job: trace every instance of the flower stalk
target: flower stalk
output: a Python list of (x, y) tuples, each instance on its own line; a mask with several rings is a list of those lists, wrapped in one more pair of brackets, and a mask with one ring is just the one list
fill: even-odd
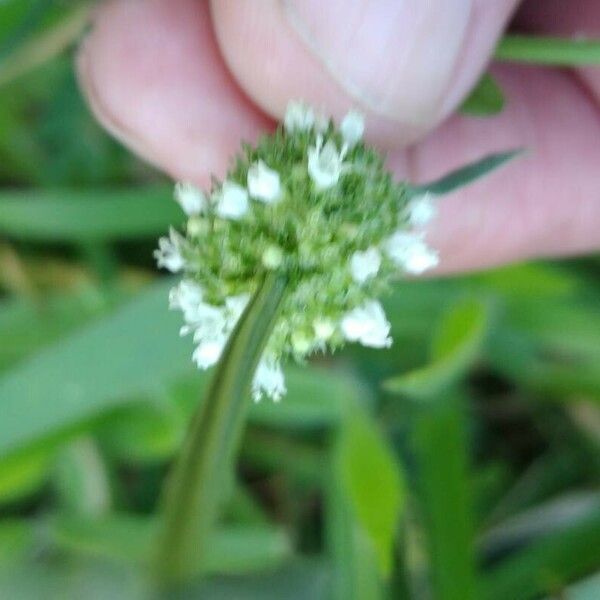
[(252, 379), (278, 314), (286, 290), (286, 279), (280, 275), (268, 274), (246, 307), (231, 335), (220, 359), (205, 397), (192, 419), (181, 453), (167, 482), (164, 497), (162, 531), (159, 541), (156, 569), (162, 585), (173, 583), (193, 577), (202, 571), (212, 534), (219, 515), (219, 510), (230, 475), (250, 404), (248, 400)]

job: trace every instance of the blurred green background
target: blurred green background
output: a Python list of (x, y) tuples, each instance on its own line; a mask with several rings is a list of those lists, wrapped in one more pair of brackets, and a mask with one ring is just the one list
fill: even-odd
[[(305, 368), (288, 367), (289, 393), (282, 402), (253, 405), (235, 480), (231, 485), (223, 519), (211, 547), (209, 578), (170, 595), (179, 598), (432, 599), (436, 600), (565, 598), (583, 600), (600, 599), (600, 261), (592, 258), (521, 265), (463, 278), (398, 284), (385, 306), (393, 324), (394, 346), (388, 351), (348, 350)], [(147, 598), (157, 504), (162, 484), (207, 377), (191, 367), (189, 341), (178, 338), (179, 316), (166, 310), (170, 278), (157, 273), (150, 255), (159, 235), (183, 219), (171, 197), (171, 183), (119, 147), (93, 121), (78, 92), (72, 68), (72, 47), (84, 30), (89, 7), (85, 3), (6, 0), (0, 4), (0, 598)]]

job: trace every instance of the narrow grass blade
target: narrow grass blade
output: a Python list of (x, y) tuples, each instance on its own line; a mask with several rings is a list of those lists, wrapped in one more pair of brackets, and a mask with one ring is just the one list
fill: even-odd
[(458, 394), (449, 393), (430, 404), (424, 405), (424, 409), (416, 416), (414, 432), (414, 449), (419, 476), (420, 495), (424, 513), (432, 583), (436, 600), (475, 600), (475, 571), (473, 551), (473, 537), (469, 487), (467, 472), (467, 456), (463, 418), (462, 398)]
[(464, 167), (460, 168), (437, 180), (423, 185), (413, 186), (409, 187), (409, 194), (413, 196), (429, 193), (436, 195), (440, 195), (447, 194), (471, 183), (497, 169), (523, 153), (521, 149), (506, 151), (489, 155), (479, 160)]
[(538, 36), (514, 35), (507, 35), (499, 43), (495, 52), (495, 59), (503, 61), (520, 62), (558, 66), (571, 66), (594, 65), (600, 64), (600, 39), (544, 37)]
[(162, 582), (180, 581), (198, 574), (205, 565), (210, 535), (213, 531), (229, 474), (250, 405), (248, 393), (253, 375), (276, 318), (285, 289), (286, 281), (280, 277), (273, 275), (267, 277), (245, 311), (230, 338), (205, 396), (193, 418), (179, 458), (165, 488), (163, 512), (163, 530), (158, 540), (156, 569)]
[(65, 189), (26, 191), (9, 190), (0, 192), (0, 233), (19, 239), (38, 241), (87, 242), (111, 241), (123, 239), (137, 239), (145, 237), (155, 237), (165, 232), (169, 225), (179, 224), (183, 218), (181, 211), (170, 198), (171, 192), (167, 187), (158, 186), (150, 188), (78, 191)]
[(597, 513), (578, 525), (556, 534), (550, 535), (509, 557), (487, 574), (483, 582), (482, 596), (484, 600), (531, 600), (547, 595), (553, 595), (571, 580), (596, 569), (600, 561), (600, 513)]

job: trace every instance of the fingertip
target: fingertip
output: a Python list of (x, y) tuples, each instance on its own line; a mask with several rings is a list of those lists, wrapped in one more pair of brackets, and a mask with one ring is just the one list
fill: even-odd
[(249, 103), (225, 67), (215, 42), (207, 5), (191, 0), (112, 0), (98, 9), (90, 32), (77, 53), (76, 66), (81, 88), (98, 120), (119, 140), (149, 162), (166, 171), (175, 178), (191, 180), (202, 185), (209, 183), (211, 174), (223, 175), (233, 154), (239, 147), (240, 138), (252, 141), (270, 124), (269, 120)]

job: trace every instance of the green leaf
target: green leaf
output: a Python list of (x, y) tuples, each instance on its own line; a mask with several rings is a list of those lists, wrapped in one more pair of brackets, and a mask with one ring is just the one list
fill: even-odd
[(530, 600), (546, 594), (551, 594), (563, 588), (566, 583), (595, 569), (600, 563), (600, 514), (598, 512), (584, 522), (559, 533), (547, 536), (541, 540), (508, 557), (486, 575), (483, 583), (482, 596), (485, 600)]
[[(152, 559), (153, 545), (156, 538), (158, 524), (155, 519), (125, 514), (113, 514), (99, 519), (87, 519), (70, 515), (54, 519), (51, 525), (51, 535), (55, 543), (61, 548), (79, 555), (107, 559), (118, 562), (148, 565)], [(272, 568), (279, 565), (290, 556), (291, 548), (288, 537), (278, 528), (264, 525), (228, 525), (219, 527), (212, 536), (208, 549), (206, 569), (209, 573), (238, 574)]]
[(431, 398), (460, 379), (476, 358), (481, 349), (489, 323), (489, 312), (485, 303), (474, 299), (467, 299), (461, 301), (449, 310), (444, 317), (433, 343), (431, 357), (433, 361), (427, 366), (387, 380), (383, 388), (392, 393), (400, 393), (415, 398)]
[(136, 398), (152, 395), (159, 389), (192, 370), (191, 360), (191, 340), (181, 339), (177, 334), (180, 323), (179, 316), (168, 310), (167, 296), (171, 281), (164, 280), (148, 287), (136, 298), (112, 314), (47, 347), (0, 377), (0, 456), (13, 452), (29, 444), (74, 428)]
[(11, 567), (16, 564), (23, 561), (35, 548), (35, 536), (33, 527), (27, 521), (20, 519), (7, 519), (0, 520), (0, 571), (7, 566)]
[(180, 455), (164, 490), (163, 511), (164, 526), (158, 545), (156, 568), (163, 583), (186, 580), (201, 571), (208, 548), (208, 538), (216, 522), (225, 487), (228, 482), (248, 410), (251, 381), (275, 321), (285, 292), (286, 280), (279, 275), (268, 275), (246, 308), (228, 341), (203, 399), (194, 415)]
[(332, 433), (328, 462), (324, 477), (325, 489), (325, 539), (328, 553), (332, 563), (331, 567), (332, 575), (330, 597), (334, 600), (360, 600), (367, 598), (374, 600), (384, 599), (380, 564), (374, 544), (357, 519), (357, 515), (348, 487), (348, 481), (343, 469), (347, 451), (340, 432)]
[(94, 431), (104, 451), (111, 457), (127, 464), (141, 464), (161, 461), (174, 455), (179, 448), (185, 432), (186, 420), (176, 403), (169, 398), (155, 397), (117, 410), (101, 422)]
[[(421, 507), (425, 521), (425, 533), (429, 555), (429, 566), (436, 600), (475, 600), (475, 570), (473, 544), (473, 532), (463, 411), (463, 399), (454, 393), (447, 393), (435, 402), (421, 405), (413, 425), (413, 449), (417, 464)], [(505, 598), (513, 598), (509, 594)]]
[(391, 450), (374, 423), (370, 421), (364, 413), (356, 409), (345, 419), (340, 433), (339, 458), (338, 468), (341, 472), (341, 480), (357, 520), (369, 538), (376, 552), (381, 572), (387, 577), (391, 571), (393, 546), (397, 528), (404, 504), (405, 491), (400, 468)]
[(41, 297), (29, 298), (13, 298), (0, 302), (0, 331), (2, 331), (2, 344), (0, 344), (0, 371), (44, 346), (61, 338), (94, 318), (104, 314), (121, 299), (121, 294), (110, 294), (105, 291), (87, 287), (69, 294), (45, 294)]
[(499, 43), (495, 52), (495, 59), (502, 61), (521, 62), (557, 66), (579, 66), (600, 64), (600, 39), (547, 37), (519, 35), (512, 34), (504, 37)]
[[(570, 586), (565, 590), (562, 596), (571, 600), (597, 600), (600, 596), (600, 572), (599, 572), (589, 577)], [(549, 598), (546, 600), (553, 600)]]
[(460, 112), (468, 115), (482, 117), (495, 115), (501, 112), (504, 108), (505, 100), (502, 90), (497, 82), (489, 73), (485, 73), (465, 100), (460, 108)]
[(0, 232), (19, 239), (31, 240), (80, 242), (87, 241), (111, 241), (125, 239), (151, 238), (163, 234), (170, 225), (176, 225), (183, 221), (183, 214), (175, 202), (171, 200), (171, 191), (164, 187), (111, 190), (64, 190), (0, 191)]
[(0, 460), (0, 503), (14, 502), (37, 491), (48, 480), (53, 454), (46, 447), (25, 450)]
[(510, 161), (523, 154), (523, 150), (519, 149), (489, 155), (475, 162), (454, 171), (433, 182), (427, 184), (409, 187), (409, 195), (414, 196), (430, 193), (437, 195), (447, 194), (468, 185), (501, 167)]
[(91, 517), (97, 517), (106, 513), (110, 508), (112, 502), (108, 470), (93, 438), (89, 436), (80, 436), (64, 446), (58, 453), (52, 482), (57, 498), (57, 502), (62, 510), (70, 514)]

